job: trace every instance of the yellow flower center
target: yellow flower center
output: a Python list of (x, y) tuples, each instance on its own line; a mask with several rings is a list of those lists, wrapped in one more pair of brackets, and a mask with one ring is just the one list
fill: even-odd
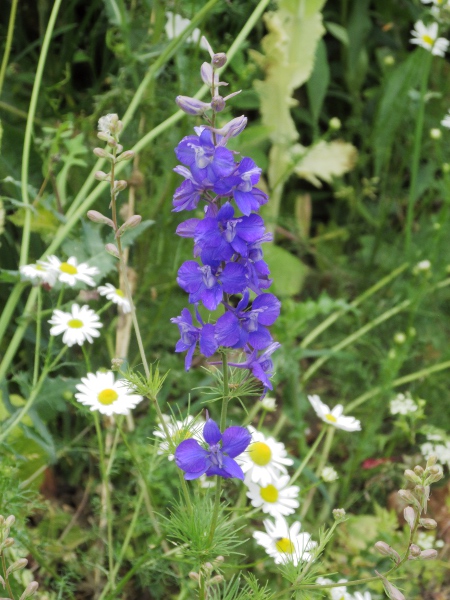
[(76, 267), (66, 262), (62, 262), (59, 268), (63, 273), (71, 274), (69, 275), (74, 275), (78, 273), (78, 271)]
[(331, 423), (335, 423), (337, 422), (337, 418), (330, 413), (329, 413), (325, 415), (324, 418)]
[(291, 541), (287, 538), (279, 538), (275, 545), (276, 549), (280, 552), (286, 554), (293, 554), (294, 550), (295, 550), (294, 546)]
[(272, 453), (269, 447), (266, 443), (262, 442), (255, 442), (250, 445), (249, 454), (251, 459), (256, 465), (263, 466), (267, 465), (271, 459)]
[(107, 389), (102, 390), (98, 395), (97, 398), (100, 403), (104, 405), (109, 405), (116, 401), (118, 397), (118, 395), (116, 391), (112, 389)]
[(271, 484), (269, 484), (269, 485), (260, 489), (260, 495), (262, 499), (266, 502), (273, 503), (275, 503), (278, 499), (279, 494), (277, 488)]
[(181, 429), (176, 431), (171, 435), (172, 442), (177, 446), (183, 441), (187, 439), (192, 438), (192, 434), (191, 432), (184, 429)]
[(72, 319), (68, 321), (67, 325), (71, 328), (78, 329), (83, 327), (83, 323), (81, 320), (77, 319)]
[(120, 289), (115, 289), (115, 291), (116, 295), (122, 298), (126, 297), (125, 296), (124, 292)]
[(435, 41), (432, 37), (427, 34), (423, 34), (422, 36), (422, 40), (427, 44), (431, 45), (432, 46), (434, 45), (434, 41)]

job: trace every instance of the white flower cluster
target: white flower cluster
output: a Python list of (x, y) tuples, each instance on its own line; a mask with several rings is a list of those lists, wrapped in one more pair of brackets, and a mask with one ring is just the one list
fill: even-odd
[(406, 394), (398, 393), (394, 399), (390, 403), (390, 413), (393, 415), (399, 414), (402, 415), (406, 415), (417, 411), (418, 405), (414, 401), (411, 396), (411, 395), (408, 391)]
[[(353, 594), (347, 592), (347, 587), (344, 585), (331, 588), (326, 588), (328, 593), (331, 600), (372, 600), (371, 594), (367, 591), (363, 593), (357, 591)], [(327, 578), (319, 577), (316, 581), (317, 584), (324, 585), (335, 583), (335, 582)], [(339, 583), (345, 584), (348, 580), (342, 579), (336, 583)]]
[(446, 464), (450, 471), (450, 441), (443, 431), (441, 434), (438, 430), (434, 433), (430, 433), (426, 435), (427, 441), (420, 446), (421, 452), (424, 458), (428, 459), (434, 455), (439, 463)]

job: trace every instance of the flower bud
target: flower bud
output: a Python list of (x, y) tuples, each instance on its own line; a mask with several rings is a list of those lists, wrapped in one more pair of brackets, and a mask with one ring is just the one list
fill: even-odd
[(120, 156), (116, 158), (116, 163), (118, 163), (125, 160), (129, 160), (134, 158), (135, 157), (135, 153), (133, 150), (130, 150), (123, 152)]
[(224, 139), (219, 141), (219, 145), (225, 145), (226, 141), (231, 137), (235, 137), (241, 133), (245, 128), (247, 124), (247, 118), (244, 116), (233, 119), (221, 128), (217, 128), (207, 127), (212, 131), (224, 137)]
[(192, 115), (203, 115), (207, 110), (211, 109), (211, 104), (203, 102), (197, 99), (185, 96), (177, 96), (175, 100), (179, 108), (186, 113)]
[(414, 494), (409, 490), (402, 489), (398, 491), (398, 495), (406, 502), (420, 509), (421, 508), (419, 503), (417, 499), (414, 495)]
[(426, 560), (432, 560), (437, 558), (438, 554), (437, 550), (433, 549), (429, 549), (422, 551), (420, 554), (419, 559)]
[(32, 581), (26, 588), (19, 600), (25, 600), (33, 595), (37, 590), (39, 586), (38, 582), (34, 581)]
[(118, 238), (127, 230), (135, 227), (140, 224), (142, 220), (142, 216), (138, 215), (133, 215), (123, 223), (116, 233), (115, 237)]
[(4, 523), (6, 527), (10, 528), (14, 525), (15, 521), (16, 520), (14, 515), (9, 515), (6, 519)]
[(98, 128), (99, 132), (107, 134), (114, 136), (120, 134), (123, 128), (123, 123), (119, 120), (118, 115), (114, 113), (110, 113), (105, 116), (101, 117), (98, 122)]
[(400, 562), (400, 557), (398, 553), (390, 546), (386, 543), (382, 541), (379, 541), (375, 543), (375, 547), (379, 553), (385, 556), (388, 556), (394, 559), (396, 563)]
[(410, 554), (411, 556), (415, 558), (419, 556), (421, 552), (421, 551), (420, 547), (415, 544), (411, 544), (409, 548)]
[(102, 171), (96, 171), (94, 175), (95, 179), (96, 179), (100, 181), (110, 181), (110, 174), (108, 174)]
[(188, 575), (190, 579), (197, 581), (201, 580), (200, 579), (199, 573), (191, 571)]
[(412, 507), (410, 506), (409, 506), (404, 509), (404, 517), (411, 530), (415, 529), (414, 528), (415, 523), (416, 519), (416, 513)]
[(438, 481), (443, 478), (443, 470), (441, 466), (437, 465), (432, 467), (428, 470), (429, 474), (425, 481), (426, 485), (437, 482)]
[(7, 537), (2, 543), (0, 546), (0, 548), (7, 548), (13, 546), (15, 541), (14, 538), (10, 537)]
[(89, 210), (87, 213), (87, 217), (92, 221), (98, 223), (106, 224), (112, 228), (114, 228), (114, 224), (112, 220), (101, 213), (97, 211), (93, 210)]
[(97, 136), (100, 140), (104, 141), (110, 145), (114, 144), (115, 142), (114, 138), (107, 133), (103, 132), (99, 132), (98, 131)]
[(101, 158), (105, 158), (112, 159), (114, 158), (112, 154), (101, 148), (94, 148), (93, 152), (97, 157)]
[(336, 117), (334, 117), (329, 120), (329, 128), (335, 131), (340, 130), (342, 125), (340, 119)]
[(216, 575), (209, 580), (209, 584), (213, 585), (216, 584), (222, 583), (224, 581), (224, 577), (221, 575)]
[(414, 467), (414, 472), (419, 476), (423, 476), (424, 472), (424, 469), (419, 465), (418, 465)]
[(417, 484), (421, 484), (421, 478), (417, 475), (410, 469), (406, 469), (404, 473), (405, 478), (411, 482)]
[(6, 584), (6, 583), (3, 577), (0, 574), (0, 583), (5, 590)]
[(116, 258), (120, 258), (120, 256), (119, 252), (117, 248), (114, 244), (110, 243), (109, 243), (105, 245), (105, 250), (110, 254), (116, 257)]
[(394, 336), (394, 342), (399, 345), (401, 345), (405, 343), (407, 338), (406, 337), (405, 333), (401, 332), (397, 332)]
[(381, 580), (383, 584), (386, 593), (390, 600), (406, 600), (405, 596), (391, 583), (382, 575), (376, 571), (375, 572)]
[(216, 69), (219, 68), (223, 67), (226, 63), (227, 61), (227, 57), (225, 53), (217, 53), (213, 55), (212, 60), (212, 64)]
[(127, 185), (127, 181), (123, 180), (118, 180), (114, 181), (114, 187), (113, 191), (116, 193), (117, 193), (126, 189)]
[(16, 561), (12, 564), (10, 566), (7, 570), (6, 573), (6, 577), (7, 577), (12, 573), (16, 571), (20, 570), (26, 567), (28, 563), (28, 559), (23, 558)]
[(337, 508), (332, 511), (335, 521), (343, 521), (345, 518), (346, 514), (345, 509), (341, 508)]
[(209, 87), (211, 88), (213, 84), (214, 78), (214, 73), (213, 68), (209, 63), (205, 62), (201, 65), (201, 67), (200, 72), (202, 81)]
[(212, 563), (210, 562), (206, 562), (205, 564), (204, 562), (203, 569), (209, 571), (213, 570), (214, 567)]
[(428, 518), (424, 518), (419, 520), (419, 525), (425, 528), (426, 529), (431, 530), (436, 529), (437, 525), (437, 523), (434, 519)]
[(442, 135), (442, 131), (438, 128), (431, 128), (429, 132), (430, 138), (434, 140), (438, 140), (441, 139)]
[(211, 103), (211, 107), (215, 112), (219, 112), (223, 111), (226, 105), (225, 99), (221, 96), (217, 95), (212, 98)]
[(225, 559), (224, 558), (222, 555), (220, 555), (216, 557), (215, 562), (222, 563), (223, 563)]

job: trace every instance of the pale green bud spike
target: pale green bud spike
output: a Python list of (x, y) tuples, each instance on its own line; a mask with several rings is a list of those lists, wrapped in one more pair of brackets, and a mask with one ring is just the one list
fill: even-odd
[(7, 577), (12, 573), (22, 569), (26, 567), (28, 563), (27, 559), (22, 558), (16, 561), (7, 569), (6, 573), (6, 577)]
[(25, 599), (30, 597), (35, 594), (39, 586), (39, 585), (36, 581), (32, 581), (26, 588), (19, 600), (25, 600)]

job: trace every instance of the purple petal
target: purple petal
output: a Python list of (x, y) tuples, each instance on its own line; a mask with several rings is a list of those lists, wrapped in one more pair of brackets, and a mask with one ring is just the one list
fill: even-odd
[(218, 177), (225, 177), (231, 174), (235, 166), (233, 155), (231, 151), (225, 148), (221, 147), (217, 147), (214, 154), (214, 159), (212, 165), (213, 169), (215, 173)]
[(205, 440), (209, 445), (213, 445), (218, 443), (222, 439), (222, 435), (218, 426), (215, 421), (210, 418), (207, 420), (203, 429), (203, 436)]
[(228, 202), (226, 202), (221, 208), (218, 213), (217, 217), (219, 221), (226, 221), (232, 219), (234, 215), (234, 209), (232, 205)]
[(255, 331), (249, 333), (248, 339), (248, 343), (254, 348), (258, 350), (262, 350), (268, 346), (272, 341), (272, 337), (269, 331), (263, 326), (261, 326)]
[(192, 294), (199, 290), (203, 280), (199, 265), (194, 261), (186, 261), (180, 268), (178, 272), (177, 283), (178, 281), (179, 286), (187, 292)]
[(276, 321), (280, 313), (281, 302), (272, 294), (268, 293), (264, 293), (255, 298), (252, 305), (252, 310), (259, 310), (258, 322), (263, 325), (270, 326)]
[(200, 222), (200, 219), (194, 218), (185, 221), (179, 225), (176, 230), (176, 234), (182, 237), (194, 237), (195, 230), (197, 226)]
[(232, 458), (234, 458), (243, 452), (247, 448), (251, 441), (251, 435), (246, 428), (238, 426), (231, 426), (224, 431), (222, 437), (222, 450)]
[(255, 214), (252, 214), (247, 217), (242, 219), (237, 226), (239, 236), (243, 239), (248, 242), (256, 242), (264, 233), (264, 224), (263, 220), (260, 216)]
[(230, 311), (229, 311), (217, 319), (216, 328), (216, 339), (218, 344), (231, 347), (238, 342), (240, 337), (239, 330), (239, 319)]
[(235, 478), (242, 480), (244, 480), (244, 474), (240, 466), (229, 456), (223, 456), (223, 469), (228, 475), (228, 477)]
[(246, 269), (240, 264), (234, 263), (228, 263), (225, 267), (222, 273), (220, 278), (222, 282), (224, 291), (231, 294), (238, 293), (242, 292), (247, 286)]
[(211, 324), (205, 324), (200, 332), (200, 339), (199, 341), (200, 351), (204, 356), (208, 357), (213, 355), (217, 349), (218, 345), (215, 338), (215, 327)]
[(251, 213), (253, 205), (253, 195), (249, 192), (242, 192), (238, 190), (234, 190), (234, 198), (238, 207), (244, 215), (248, 216)]
[(193, 355), (195, 350), (196, 344), (193, 344), (189, 349), (185, 357), (185, 370), (188, 372), (191, 366)]
[(219, 284), (210, 289), (203, 289), (200, 294), (200, 298), (204, 305), (208, 310), (216, 310), (217, 307), (222, 300), (223, 296), (222, 288)]
[(179, 444), (175, 451), (175, 460), (178, 467), (187, 473), (186, 474), (185, 478), (194, 479), (201, 476), (209, 468), (209, 453), (203, 448), (199, 444), (196, 440), (188, 439)]
[(173, 212), (179, 212), (183, 210), (192, 210), (196, 208), (201, 197), (201, 192), (199, 187), (193, 185), (192, 181), (186, 180), (177, 188), (173, 197)]

